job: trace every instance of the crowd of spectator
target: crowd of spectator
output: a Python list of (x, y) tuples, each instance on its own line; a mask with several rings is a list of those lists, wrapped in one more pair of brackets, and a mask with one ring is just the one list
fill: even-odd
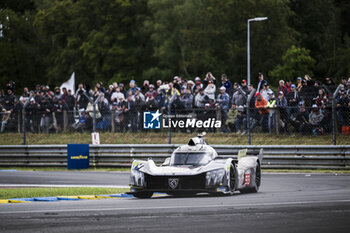
[[(209, 71), (204, 78), (195, 77), (193, 81), (176, 76), (170, 81), (157, 80), (155, 86), (145, 79), (140, 86), (133, 80), (126, 84), (114, 82), (105, 88), (102, 82), (98, 82), (92, 89), (87, 85), (80, 83), (74, 94), (65, 88), (56, 87), (52, 90), (48, 85), (37, 85), (33, 91), (25, 87), (22, 94), (17, 98), (15, 94), (15, 83), (10, 81), (0, 95), (1, 133), (17, 127), (21, 121), (21, 113), (25, 105), (25, 128), (34, 133), (43, 132), (47, 133), (62, 131), (65, 117), (70, 130), (87, 131), (92, 131), (93, 103), (97, 100), (95, 116), (97, 121), (96, 128), (100, 131), (111, 131), (113, 122), (115, 131), (124, 132), (130, 131), (135, 132), (142, 130), (142, 116), (144, 111), (156, 111), (186, 114), (192, 113), (198, 119), (216, 118), (222, 121), (221, 132), (235, 132), (239, 134), (245, 134), (249, 126), (251, 131), (259, 130), (263, 132), (274, 133), (276, 129), (283, 133), (298, 132), (305, 134), (321, 134), (332, 130), (332, 96), (337, 87), (332, 78), (326, 78), (322, 81), (313, 80), (310, 76), (298, 77), (294, 80), (280, 80), (278, 86), (271, 89), (263, 74), (259, 72), (257, 80), (253, 80), (256, 86), (248, 85), (245, 79), (232, 83), (226, 75), (222, 74), (220, 80), (216, 79)], [(336, 99), (336, 115), (339, 127), (350, 126), (350, 79), (343, 78)], [(250, 118), (248, 122), (247, 116), (248, 110)], [(251, 99), (248, 105), (249, 95)]]

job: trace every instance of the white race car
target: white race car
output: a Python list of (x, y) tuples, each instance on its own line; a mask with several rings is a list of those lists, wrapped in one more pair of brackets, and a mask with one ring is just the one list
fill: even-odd
[(140, 160), (134, 160), (131, 167), (130, 184), (130, 193), (139, 198), (150, 198), (154, 192), (164, 192), (170, 195), (185, 195), (201, 193), (215, 193), (232, 194), (238, 189), (241, 193), (258, 192), (261, 182), (261, 166), (263, 154), (263, 150), (248, 153), (247, 148), (238, 152), (237, 158), (225, 158), (219, 157), (215, 149), (208, 145), (202, 135), (199, 135), (191, 139), (187, 145), (183, 145), (177, 148), (172, 154), (162, 165), (157, 166), (152, 159), (146, 161)]

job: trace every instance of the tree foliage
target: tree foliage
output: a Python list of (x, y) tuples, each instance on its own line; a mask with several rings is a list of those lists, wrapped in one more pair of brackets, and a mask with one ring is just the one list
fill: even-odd
[[(139, 84), (144, 79), (149, 79), (153, 82), (157, 79), (170, 80), (175, 74), (190, 78), (201, 76), (210, 71), (217, 76), (225, 72), (233, 82), (247, 77), (247, 19), (265, 16), (269, 19), (261, 22), (251, 22), (251, 69), (253, 78), (260, 71), (272, 75), (266, 79), (288, 78), (294, 79), (303, 72), (313, 73), (318, 79), (327, 76), (350, 76), (350, 54), (349, 47), (350, 19), (350, 3), (346, 0), (251, 0), (247, 1), (235, 0), (101, 0), (97, 1), (83, 0), (2, 0), (0, 4), (0, 84), (2, 88), (8, 80), (14, 80), (19, 87), (28, 86), (32, 88), (35, 83), (59, 85), (67, 79), (74, 70), (78, 82), (93, 84), (97, 81), (109, 82), (113, 81), (124, 82), (134, 78)], [(307, 62), (302, 65), (297, 62)]]
[(292, 80), (296, 77), (304, 76), (306, 74), (313, 76), (313, 68), (315, 64), (315, 60), (310, 56), (310, 50), (303, 48), (298, 48), (293, 45), (292, 47), (288, 49), (284, 55), (283, 54), (282, 61), (283, 65), (277, 65), (275, 69), (273, 69), (269, 74), (277, 84), (277, 80), (283, 79)]

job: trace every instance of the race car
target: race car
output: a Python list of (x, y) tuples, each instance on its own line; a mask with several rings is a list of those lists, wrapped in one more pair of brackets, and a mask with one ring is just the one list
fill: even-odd
[(194, 195), (200, 193), (213, 193), (232, 194), (238, 189), (241, 193), (258, 192), (261, 182), (261, 166), (263, 154), (263, 150), (254, 153), (250, 156), (247, 149), (238, 151), (237, 158), (227, 158), (219, 157), (217, 151), (206, 143), (203, 133), (196, 137), (192, 138), (187, 145), (183, 145), (174, 150), (170, 158), (166, 158), (164, 163), (158, 166), (152, 159), (145, 160), (135, 160), (132, 162), (130, 178), (130, 190), (129, 194), (131, 194), (138, 198), (151, 198), (154, 192), (163, 192), (172, 195)]

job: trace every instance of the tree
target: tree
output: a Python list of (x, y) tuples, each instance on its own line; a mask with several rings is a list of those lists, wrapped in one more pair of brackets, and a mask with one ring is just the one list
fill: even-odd
[(204, 74), (209, 71), (217, 75), (227, 73), (231, 79), (239, 80), (246, 77), (247, 19), (259, 16), (268, 16), (269, 20), (262, 23), (255, 23), (251, 28), (251, 34), (254, 39), (251, 44), (252, 51), (251, 55), (252, 61), (253, 73), (263, 70), (270, 70), (280, 61), (281, 56), (294, 41), (293, 37), (294, 33), (287, 23), (288, 18), (291, 13), (288, 6), (288, 1), (282, 0), (248, 1), (230, 0), (224, 1), (216, 0), (202, 1), (198, 0), (176, 1), (165, 0), (160, 2), (155, 0), (149, 0), (149, 7), (153, 16), (147, 24), (149, 29), (152, 33), (152, 41), (154, 48), (153, 56), (157, 59), (156, 66), (151, 68), (152, 75), (156, 75), (158, 71), (159, 75), (167, 74), (168, 78), (176, 74), (184, 75), (188, 78)]
[(282, 58), (282, 65), (277, 65), (273, 70), (268, 73), (273, 79), (274, 83), (277, 83), (281, 79), (286, 80), (284, 79), (294, 80), (298, 77), (307, 74), (311, 76), (313, 75), (312, 69), (315, 64), (315, 60), (310, 56), (310, 51), (304, 48), (298, 48), (293, 45), (291, 48), (286, 51)]

